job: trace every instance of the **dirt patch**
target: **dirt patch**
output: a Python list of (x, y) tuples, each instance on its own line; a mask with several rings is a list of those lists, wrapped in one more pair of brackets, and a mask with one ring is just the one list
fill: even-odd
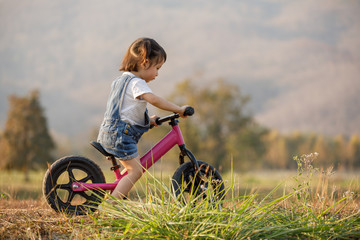
[(4, 200), (0, 200), (0, 239), (78, 239), (82, 239), (81, 235), (75, 235), (80, 232), (78, 231), (80, 223), (87, 223), (92, 220), (87, 216), (69, 218), (63, 214), (57, 213), (48, 207), (44, 200)]

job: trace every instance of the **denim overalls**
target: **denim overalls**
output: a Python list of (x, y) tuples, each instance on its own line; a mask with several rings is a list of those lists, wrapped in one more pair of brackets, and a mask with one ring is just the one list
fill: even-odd
[(128, 160), (138, 156), (137, 147), (137, 143), (142, 135), (149, 130), (150, 124), (150, 120), (146, 110), (144, 114), (144, 126), (130, 124), (121, 120), (120, 113), (124, 97), (128, 84), (135, 76), (124, 74), (112, 82), (111, 91), (108, 100), (104, 119), (100, 127), (98, 138), (97, 140), (107, 152), (112, 154), (121, 160)]

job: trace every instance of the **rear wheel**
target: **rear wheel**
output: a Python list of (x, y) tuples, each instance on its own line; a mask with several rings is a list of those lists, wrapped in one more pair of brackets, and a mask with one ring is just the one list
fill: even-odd
[[(206, 162), (198, 161), (199, 165), (199, 170), (196, 171), (192, 162), (186, 162), (181, 165), (175, 172), (172, 178), (172, 187), (175, 195), (181, 202), (185, 204), (190, 202), (195, 203), (206, 201), (214, 203), (221, 207), (221, 200), (225, 198), (224, 184), (220, 174), (215, 168)], [(200, 177), (199, 171), (201, 172), (202, 177)]]
[(99, 190), (85, 191), (73, 191), (72, 186), (74, 182), (93, 183), (105, 183), (105, 178), (99, 166), (92, 161), (86, 158), (78, 156), (71, 156), (62, 158), (53, 163), (44, 176), (43, 185), (43, 193), (50, 207), (59, 212), (63, 212), (70, 214), (81, 215), (95, 210), (102, 200), (105, 192)]

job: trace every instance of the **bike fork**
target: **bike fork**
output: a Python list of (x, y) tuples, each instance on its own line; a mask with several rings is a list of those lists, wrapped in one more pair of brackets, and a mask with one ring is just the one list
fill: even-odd
[(193, 164), (194, 167), (196, 171), (200, 175), (201, 179), (203, 176), (201, 172), (202, 171), (199, 171), (200, 168), (198, 162), (195, 157), (190, 150), (188, 150), (185, 146), (185, 144), (181, 145), (179, 145), (180, 151), (179, 161), (180, 165), (183, 163), (184, 163), (184, 157), (187, 156)]

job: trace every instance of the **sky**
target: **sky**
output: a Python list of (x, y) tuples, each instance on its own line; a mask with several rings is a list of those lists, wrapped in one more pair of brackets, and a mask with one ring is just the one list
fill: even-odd
[(252, 96), (249, 108), (258, 123), (285, 133), (297, 130), (335, 135), (360, 133), (360, 100), (358, 96), (360, 85), (360, 2), (355, 0), (337, 0), (299, 1), (263, 0), (185, 1), (149, 0), (128, 1), (118, 0), (97, 1), (93, 0), (56, 0), (52, 1), (0, 0), (0, 129), (4, 129), (8, 108), (8, 96), (12, 94), (25, 95), (33, 89), (39, 89), (49, 126), (53, 133), (70, 137), (90, 130), (100, 124), (112, 80), (120, 74), (118, 70), (123, 55), (133, 40), (144, 36), (154, 38), (166, 50), (168, 57), (157, 78), (150, 86), (154, 93), (166, 97), (172, 92), (178, 82), (189, 78), (201, 87), (211, 85), (221, 78), (240, 87), (243, 93)]

